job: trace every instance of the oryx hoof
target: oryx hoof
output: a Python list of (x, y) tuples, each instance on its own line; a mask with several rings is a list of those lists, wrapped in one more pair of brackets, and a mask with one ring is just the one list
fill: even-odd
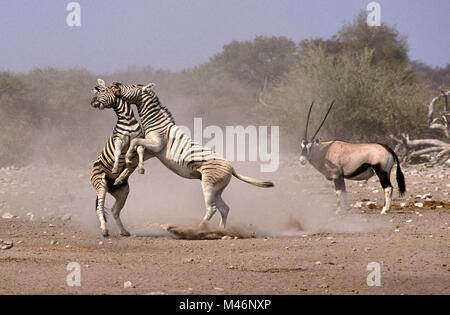
[(388, 214), (386, 213), (390, 210), (383, 208), (381, 212), (380, 211), (380, 215)]
[(145, 170), (143, 167), (142, 169), (138, 169), (138, 174), (145, 174)]
[(129, 237), (131, 235), (128, 231), (124, 230), (120, 232), (120, 235), (125, 237)]

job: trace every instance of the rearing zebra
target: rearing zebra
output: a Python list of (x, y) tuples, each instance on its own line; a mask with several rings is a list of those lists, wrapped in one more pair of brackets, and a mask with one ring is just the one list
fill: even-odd
[(145, 133), (145, 139), (141, 138), (132, 139), (126, 157), (126, 164), (131, 166), (131, 158), (138, 146), (143, 146), (146, 151), (150, 151), (168, 168), (180, 176), (191, 179), (201, 179), (206, 211), (203, 221), (210, 220), (218, 209), (221, 215), (220, 225), (225, 228), (229, 207), (220, 196), (228, 184), (232, 175), (243, 181), (259, 187), (273, 187), (274, 183), (267, 181), (262, 181), (237, 174), (229, 161), (210, 149), (206, 148), (195, 142), (178, 127), (168, 109), (161, 105), (159, 100), (152, 88), (155, 84), (150, 84), (146, 86), (136, 85), (127, 85), (119, 83), (113, 83), (110, 88), (118, 98), (137, 105), (138, 110)]
[[(112, 213), (120, 230), (120, 234), (124, 236), (129, 236), (130, 234), (124, 227), (120, 219), (120, 213), (126, 201), (129, 191), (129, 186), (127, 180), (139, 164), (140, 169), (144, 160), (154, 156), (148, 151), (144, 157), (144, 151), (142, 147), (136, 148), (140, 159), (133, 153), (130, 164), (125, 170), (125, 153), (128, 148), (130, 138), (138, 137), (142, 137), (143, 133), (140, 125), (134, 116), (131, 106), (127, 103), (114, 96), (106, 86), (103, 80), (98, 80), (99, 85), (95, 89), (95, 95), (91, 101), (91, 105), (100, 109), (112, 107), (117, 115), (117, 121), (112, 134), (103, 150), (94, 163), (92, 171), (91, 182), (95, 189), (97, 194), (96, 203), (96, 210), (103, 236), (108, 236), (108, 232), (104, 210), (104, 204), (106, 193), (109, 192), (116, 200), (112, 209)], [(119, 175), (119, 171), (122, 171), (121, 176), (123, 182), (119, 185), (114, 185), (114, 182)]]

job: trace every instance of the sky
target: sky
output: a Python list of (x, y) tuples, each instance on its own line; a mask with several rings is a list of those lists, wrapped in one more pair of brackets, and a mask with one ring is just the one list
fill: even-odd
[[(70, 27), (65, 20), (71, 11), (66, 10), (70, 0), (42, 0), (38, 1), (24, 0), (0, 0), (1, 7), (0, 14), (0, 71), (27, 72), (36, 67), (51, 66), (64, 69), (81, 67), (95, 73), (109, 73), (132, 66), (151, 66), (155, 68), (176, 71), (202, 64), (221, 51), (223, 46), (234, 40), (253, 40), (256, 35), (271, 36), (284, 36), (296, 42), (310, 38), (330, 38), (346, 23), (351, 23), (361, 9), (365, 11), (371, 0), (173, 0), (75, 0), (80, 6), (80, 26)], [(381, 10), (381, 21), (396, 27), (401, 34), (406, 35), (411, 59), (433, 66), (446, 66), (450, 61), (450, 0), (378, 0)]]

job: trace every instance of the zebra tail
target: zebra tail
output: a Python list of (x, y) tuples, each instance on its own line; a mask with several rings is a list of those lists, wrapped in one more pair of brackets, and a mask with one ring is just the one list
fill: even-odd
[(267, 181), (263, 181), (249, 177), (240, 175), (236, 173), (234, 169), (232, 171), (232, 175), (241, 180), (245, 182), (253, 185), (259, 187), (267, 188), (268, 187), (274, 187), (274, 186), (273, 182)]

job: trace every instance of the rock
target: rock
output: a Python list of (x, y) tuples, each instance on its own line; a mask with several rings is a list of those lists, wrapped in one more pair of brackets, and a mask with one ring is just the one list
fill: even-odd
[(353, 206), (353, 207), (360, 208), (364, 205), (363, 204), (361, 201), (357, 201)]
[(0, 241), (0, 246), (2, 247), (0, 247), (2, 250), (6, 250), (12, 248), (13, 246), (13, 242), (11, 241)]
[(415, 204), (414, 202), (414, 206), (421, 208), (425, 205), (424, 204), (420, 202), (416, 202)]
[(130, 288), (135, 288), (135, 287), (130, 281), (126, 281), (125, 283), (124, 281), (124, 287), (125, 289)]
[(7, 212), (3, 214), (2, 217), (4, 219), (12, 219), (18, 217), (8, 212)]
[(60, 218), (62, 219), (60, 220), (67, 221), (71, 220), (72, 216), (70, 213), (68, 213), (64, 215)]

